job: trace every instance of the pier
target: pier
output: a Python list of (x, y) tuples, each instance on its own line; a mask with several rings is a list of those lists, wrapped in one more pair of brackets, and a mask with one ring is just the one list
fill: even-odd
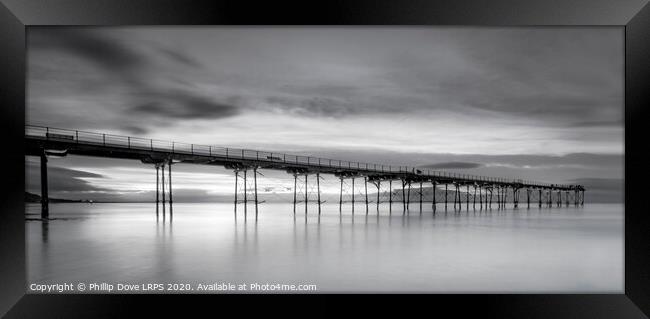
[[(413, 167), (365, 163), (264, 151), (193, 144), (39, 126), (25, 125), (25, 155), (40, 157), (42, 210), (41, 217), (45, 219), (49, 214), (47, 163), (50, 156), (78, 155), (137, 160), (155, 169), (156, 197), (156, 214), (173, 215), (172, 166), (178, 163), (221, 166), (233, 171), (235, 177), (234, 194), (234, 212), (237, 217), (237, 206), (243, 203), (243, 215), (247, 217), (249, 204), (253, 205), (256, 219), (259, 214), (259, 206), (257, 177), (260, 169), (282, 170), (293, 176), (293, 211), (296, 215), (299, 204), (304, 204), (304, 211), (306, 215), (310, 192), (315, 192), (319, 216), (322, 206), (320, 184), (323, 175), (332, 175), (340, 180), (339, 212), (343, 210), (344, 204), (350, 202), (354, 213), (355, 200), (365, 203), (366, 214), (373, 201), (368, 192), (369, 182), (376, 190), (375, 204), (378, 211), (381, 203), (388, 203), (390, 210), (398, 202), (405, 213), (411, 210), (411, 205), (417, 204), (421, 212), (424, 202), (430, 202), (434, 213), (438, 203), (443, 203), (446, 210), (451, 202), (454, 210), (485, 209), (504, 209), (508, 203), (519, 209), (524, 189), (526, 207), (529, 208), (537, 202), (538, 206), (583, 206), (585, 188), (581, 185), (544, 183), (528, 180), (481, 176), (423, 169)], [(443, 199), (437, 197), (438, 192), (444, 193)], [(429, 195), (426, 189), (432, 189)], [(450, 189), (453, 197), (450, 201)]]

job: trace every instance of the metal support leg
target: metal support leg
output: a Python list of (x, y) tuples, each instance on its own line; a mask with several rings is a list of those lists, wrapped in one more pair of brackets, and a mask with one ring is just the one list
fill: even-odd
[(436, 187), (437, 189), (435, 180), (434, 182), (433, 180), (432, 185), (432, 197), (433, 195), (432, 204), (432, 209), (435, 214), (436, 208)]
[(355, 204), (355, 177), (352, 177), (352, 214), (354, 214)]
[(255, 211), (255, 219), (257, 222), (258, 216), (258, 198), (257, 179), (257, 168), (256, 166), (253, 170), (254, 176), (254, 193)]
[(235, 183), (234, 202), (234, 207), (235, 219), (237, 216), (237, 212), (238, 194), (238, 177), (239, 173), (238, 170), (234, 169), (235, 175)]
[(477, 191), (477, 187), (478, 186), (474, 185), (474, 189), (473, 202), (473, 210), (476, 210), (476, 199)]
[(364, 176), (364, 180), (365, 194), (365, 198), (366, 214), (368, 214), (368, 195), (367, 182), (367, 178), (368, 177)]
[(403, 208), (403, 212), (405, 212), (407, 208), (406, 205), (406, 195), (405, 191), (406, 185), (406, 181), (402, 179), (402, 194)]
[(377, 212), (379, 212), (380, 197), (381, 185), (381, 181), (379, 180), (377, 180), (377, 200), (376, 202)]
[(406, 201), (406, 210), (409, 211), (410, 207), (410, 199), (411, 187), (411, 183), (409, 180), (408, 185), (408, 189)]
[(156, 173), (156, 212), (156, 216), (158, 219), (159, 213), (159, 168), (157, 164), (155, 165)]
[(459, 191), (459, 185), (457, 184), (455, 184), (455, 194), (454, 203), (454, 207), (455, 211), (457, 209), (460, 211), (462, 208), (461, 203), (461, 199)]
[(169, 184), (169, 208), (170, 218), (172, 218), (173, 212), (173, 208), (172, 189), (172, 172), (171, 170), (172, 162), (170, 158), (168, 166)]
[(247, 218), (247, 202), (248, 204), (247, 197), (247, 169), (244, 169), (244, 213), (245, 221)]
[(40, 166), (41, 188), (41, 218), (46, 220), (49, 216), (49, 203), (48, 186), (47, 163), (48, 160), (44, 150), (43, 150), (40, 156)]
[(308, 175), (309, 174), (305, 173), (305, 186), (304, 184), (305, 192), (305, 198), (304, 196), (305, 203), (304, 208), (305, 206), (305, 216), (307, 216), (308, 212)]
[(492, 192), (493, 190), (490, 186), (490, 209), (492, 209)]
[(163, 218), (165, 218), (166, 214), (165, 209), (166, 211), (166, 207), (165, 188), (165, 176), (164, 171), (165, 173), (165, 167), (164, 162), (161, 167), (161, 186), (162, 198)]
[(445, 183), (445, 210), (447, 210), (448, 206), (448, 185), (449, 184)]
[(392, 179), (390, 179), (389, 182), (389, 210), (393, 209), (392, 208), (393, 199), (392, 186)]
[(423, 183), (424, 182), (420, 181), (419, 188), (419, 206), (420, 212), (422, 211), (423, 193)]
[(465, 210), (468, 211), (469, 211), (469, 184), (468, 184), (466, 185), (465, 185), (467, 189), (467, 193), (465, 195)]
[[(293, 211), (295, 217), (296, 212), (297, 194), (297, 175), (298, 174), (294, 173), (294, 186), (293, 191), (294, 189), (293, 196)], [(342, 187), (341, 190), (342, 192)]]
[(340, 214), (342, 211), (342, 200), (343, 184), (343, 177), (340, 177), (340, 193), (339, 208)]
[(321, 211), (321, 205), (320, 188), (320, 174), (318, 173), (316, 173), (317, 185), (317, 193), (318, 193), (317, 197), (318, 203), (318, 214), (320, 217)]

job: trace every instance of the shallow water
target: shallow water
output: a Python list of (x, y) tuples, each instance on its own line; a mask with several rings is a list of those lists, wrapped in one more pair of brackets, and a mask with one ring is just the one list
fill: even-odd
[(50, 221), (39, 221), (40, 205), (27, 204), (26, 234), (28, 286), (32, 283), (190, 283), (194, 289), (199, 283), (256, 283), (315, 284), (318, 292), (456, 292), (615, 293), (623, 292), (624, 267), (623, 208), (622, 204), (587, 204), (583, 207), (498, 209), (455, 212), (438, 205), (437, 212), (413, 210), (404, 215), (400, 205), (394, 205), (391, 214), (385, 204), (378, 211), (372, 206), (366, 216), (365, 206), (357, 205), (352, 216), (349, 205), (340, 216), (337, 205), (325, 204), (319, 219), (316, 206), (310, 206), (307, 218), (301, 205), (294, 219), (291, 204), (262, 203), (257, 223), (251, 205), (245, 221), (241, 204), (237, 219), (231, 203), (174, 204), (174, 217), (156, 218), (155, 204), (139, 203), (99, 203), (95, 204), (63, 203), (50, 205)]

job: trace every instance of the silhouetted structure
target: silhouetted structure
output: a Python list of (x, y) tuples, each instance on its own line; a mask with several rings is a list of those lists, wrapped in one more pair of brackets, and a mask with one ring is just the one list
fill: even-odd
[[(562, 192), (565, 191), (565, 204), (569, 206), (571, 194), (575, 206), (584, 205), (584, 186), (578, 185), (548, 184), (522, 180), (480, 176), (425, 170), (409, 167), (364, 163), (279, 153), (172, 142), (133, 137), (26, 125), (26, 155), (41, 156), (42, 218), (48, 218), (47, 156), (65, 156), (69, 154), (140, 160), (143, 164), (153, 164), (156, 170), (156, 215), (161, 204), (164, 219), (167, 203), (172, 217), (172, 173), (171, 166), (175, 163), (186, 163), (223, 166), (233, 170), (235, 174), (234, 202), (236, 216), (238, 204), (243, 203), (245, 218), (247, 214), (247, 203), (254, 202), (256, 219), (258, 214), (257, 177), (259, 169), (283, 170), (294, 176), (293, 199), (295, 215), (297, 203), (304, 202), (306, 214), (309, 201), (309, 182), (316, 183), (318, 211), (320, 215), (320, 184), (321, 174), (332, 174), (340, 179), (339, 209), (342, 210), (344, 199), (343, 192), (351, 187), (351, 200), (353, 213), (355, 200), (355, 180), (362, 179), (364, 186), (366, 213), (370, 202), (368, 196), (368, 181), (377, 187), (377, 209), (382, 201), (381, 195), (386, 196), (391, 209), (396, 198), (401, 197), (404, 212), (409, 211), (413, 183), (419, 185), (418, 191), (412, 192), (418, 196), (420, 211), (424, 200), (423, 184), (432, 185), (432, 209), (436, 210), (436, 191), (440, 185), (445, 185), (444, 195), (445, 210), (449, 201), (449, 185), (454, 186), (454, 210), (462, 210), (462, 188), (466, 187), (465, 206), (469, 211), (469, 201), (473, 202), (472, 206), (475, 210), (478, 190), (479, 209), (491, 209), (494, 198), (499, 209), (505, 208), (510, 192), (515, 209), (519, 206), (520, 190), (525, 189), (529, 208), (533, 190), (538, 190), (539, 208), (545, 201), (550, 208), (553, 204), (553, 193), (556, 192), (556, 202), (559, 207), (562, 203)], [(401, 193), (393, 190), (392, 181), (401, 181)], [(298, 198), (298, 188), (304, 191), (304, 201)], [(389, 189), (382, 192), (381, 187), (388, 182)], [(167, 167), (167, 182), (165, 182), (165, 167)]]

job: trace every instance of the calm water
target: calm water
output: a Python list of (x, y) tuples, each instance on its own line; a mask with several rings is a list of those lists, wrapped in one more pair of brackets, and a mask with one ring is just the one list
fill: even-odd
[(257, 223), (250, 205), (247, 222), (241, 215), (235, 220), (231, 204), (174, 204), (174, 217), (156, 219), (154, 204), (50, 204), (51, 221), (30, 220), (39, 217), (40, 205), (27, 205), (26, 237), (28, 283), (96, 282), (125, 283), (247, 283), (316, 284), (319, 292), (615, 292), (623, 292), (623, 206), (619, 204), (586, 204), (582, 207), (479, 211), (445, 212), (440, 205), (435, 216), (429, 211), (414, 210), (403, 216), (400, 205), (395, 205), (391, 215), (384, 206), (378, 215), (374, 207), (366, 214), (365, 206), (357, 205), (354, 216), (346, 209), (340, 217), (337, 204), (324, 205), (320, 220), (314, 205), (305, 221), (304, 209), (300, 205), (295, 220), (290, 205), (262, 203)]

